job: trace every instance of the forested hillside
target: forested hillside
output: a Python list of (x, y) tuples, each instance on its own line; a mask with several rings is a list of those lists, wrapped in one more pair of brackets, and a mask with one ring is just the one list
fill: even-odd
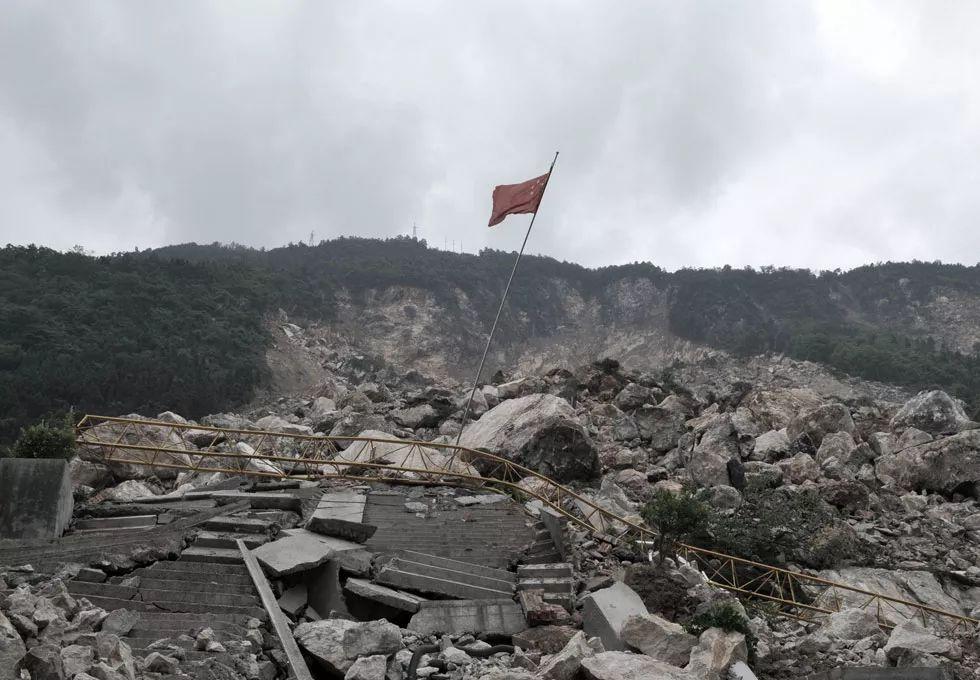
[[(424, 289), (451, 316), (464, 300), (481, 324), (488, 327), (513, 262), (511, 253), (484, 251), (478, 255), (456, 254), (428, 248), (423, 240), (341, 238), (314, 246), (296, 245), (265, 251), (235, 246), (182, 244), (157, 250), (95, 258), (34, 247), (8, 247), (0, 251), (0, 440), (9, 441), (22, 425), (51, 411), (155, 412), (170, 408), (192, 417), (245, 402), (264, 377), (264, 353), (269, 341), (264, 318), (282, 308), (293, 318), (329, 322), (336, 316), (340, 291), (346, 304), (366, 304), (373, 292), (393, 287)], [(596, 304), (612, 328), (619, 321), (611, 292), (619, 282), (644, 279), (668, 298), (669, 331), (680, 338), (745, 354), (776, 351), (825, 363), (855, 375), (914, 387), (940, 386), (980, 407), (980, 346), (953, 348), (947, 329), (922, 324), (938, 296), (950, 296), (969, 314), (980, 313), (980, 268), (926, 263), (887, 264), (816, 275), (808, 271), (769, 268), (665, 271), (646, 263), (591, 269), (542, 257), (524, 259), (501, 327), (502, 343), (547, 337), (567, 322), (567, 296), (571, 293)], [(964, 323), (956, 337), (980, 337), (980, 328)], [(642, 324), (645, 301), (637, 300), (630, 322)]]

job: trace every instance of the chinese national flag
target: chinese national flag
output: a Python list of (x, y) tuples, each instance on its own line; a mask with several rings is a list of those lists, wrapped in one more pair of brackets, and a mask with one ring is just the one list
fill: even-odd
[(493, 205), (491, 217), (488, 226), (498, 225), (508, 214), (536, 213), (549, 177), (549, 173), (518, 184), (496, 186), (493, 192)]

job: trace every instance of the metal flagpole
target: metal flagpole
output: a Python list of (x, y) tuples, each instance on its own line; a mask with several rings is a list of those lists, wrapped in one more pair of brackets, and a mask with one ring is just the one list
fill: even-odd
[(497, 326), (509, 292), (539, 209), (559, 155), (557, 151), (549, 170), (537, 208), (533, 214), (520, 250), (518, 254), (504, 292), (495, 318), (493, 322), (483, 354), (464, 413), (459, 432), (456, 439), (456, 445), (458, 446), (470, 412), (472, 404), (492, 341)]

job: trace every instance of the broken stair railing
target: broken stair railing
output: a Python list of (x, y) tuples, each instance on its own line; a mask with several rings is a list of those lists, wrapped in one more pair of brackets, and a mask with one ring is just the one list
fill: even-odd
[[(495, 488), (516, 497), (535, 500), (607, 544), (648, 544), (656, 537), (653, 531), (616, 514), (547, 477), (504, 458), (458, 445), (369, 437), (337, 437), (218, 427), (141, 419), (85, 415), (77, 425), (77, 443), (109, 464), (145, 466), (203, 472), (218, 472), (270, 478), (345, 479), (360, 481), (391, 481), (403, 484), (448, 484), (477, 488)], [(808, 621), (849, 607), (871, 610), (885, 627), (913, 619), (944, 634), (980, 627), (980, 621), (959, 614), (799, 572), (760, 563), (694, 546), (680, 545), (679, 554), (701, 570), (711, 583), (747, 598), (770, 603), (783, 615)], [(191, 439), (197, 449), (186, 449), (186, 439)]]

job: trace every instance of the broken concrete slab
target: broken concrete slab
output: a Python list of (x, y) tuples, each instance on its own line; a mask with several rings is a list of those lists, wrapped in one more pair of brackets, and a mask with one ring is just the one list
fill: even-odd
[(418, 611), (409, 622), (408, 629), (419, 634), (450, 634), (479, 633), (512, 635), (526, 629), (526, 624), (519, 605), (511, 599), (498, 599), (494, 600), (450, 600), (421, 602)]
[(61, 537), (71, 520), (74, 503), (68, 462), (64, 460), (5, 458), (0, 460), (0, 510), (0, 539), (52, 539)]
[(460, 505), (465, 507), (477, 505), (490, 505), (511, 500), (510, 497), (502, 494), (479, 494), (481, 495), (463, 496), (455, 497), (455, 502)]
[(295, 621), (307, 605), (307, 588), (305, 584), (299, 584), (286, 590), (277, 602), (281, 611), (285, 613)]
[(344, 491), (323, 494), (314, 513), (307, 523), (306, 528), (311, 531), (325, 535), (337, 537), (361, 543), (366, 542), (377, 531), (377, 527), (363, 522), (367, 496), (353, 491)]
[(595, 591), (582, 598), (583, 606), (583, 630), (590, 636), (600, 637), (607, 651), (622, 651), (627, 648), (620, 635), (624, 624), (631, 616), (643, 616), (649, 613), (639, 595), (623, 582), (617, 582), (610, 587)]
[(411, 613), (418, 612), (421, 602), (426, 602), (426, 599), (416, 595), (379, 585), (363, 579), (349, 578), (343, 588), (347, 593), (368, 599), (386, 606)]
[(267, 572), (277, 577), (309, 570), (322, 564), (337, 554), (346, 551), (363, 549), (360, 544), (318, 534), (302, 529), (283, 531), (283, 538), (264, 544), (251, 552)]

